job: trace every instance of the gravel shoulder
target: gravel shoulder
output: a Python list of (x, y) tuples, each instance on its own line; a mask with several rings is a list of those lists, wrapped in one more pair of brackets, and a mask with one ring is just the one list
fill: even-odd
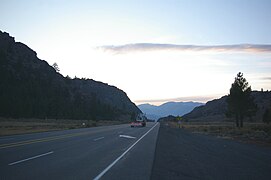
[(170, 127), (165, 123), (162, 122), (160, 126), (159, 132), (157, 140), (155, 156), (152, 171), (151, 179), (209, 179), (255, 179), (262, 179), (260, 180), (270, 179), (271, 175), (271, 148), (260, 146), (253, 144), (246, 144), (231, 140), (223, 139), (201, 134), (196, 134), (184, 129), (179, 129)]

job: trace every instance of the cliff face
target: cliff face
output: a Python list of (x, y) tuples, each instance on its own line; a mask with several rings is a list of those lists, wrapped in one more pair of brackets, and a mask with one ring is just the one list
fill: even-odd
[[(226, 121), (228, 120), (225, 115), (225, 114), (227, 110), (227, 101), (226, 103), (227, 96), (224, 96), (219, 99), (217, 99), (207, 102), (205, 105), (194, 108), (191, 112), (183, 116), (183, 118), (189, 121)], [(271, 106), (271, 92), (266, 91), (266, 92), (253, 91), (251, 94), (254, 100), (254, 102), (257, 106), (257, 110), (256, 115), (249, 121), (258, 122), (262, 122), (262, 119), (264, 111)]]
[(110, 86), (104, 83), (95, 81), (91, 79), (76, 79), (65, 78), (46, 62), (37, 58), (36, 52), (32, 50), (27, 46), (19, 42), (15, 42), (14, 38), (10, 37), (8, 33), (4, 33), (0, 31), (0, 75), (1, 79), (0, 84), (0, 116), (4, 117), (45, 118), (87, 119), (118, 119), (129, 118), (141, 112), (129, 99), (125, 92), (113, 86)]

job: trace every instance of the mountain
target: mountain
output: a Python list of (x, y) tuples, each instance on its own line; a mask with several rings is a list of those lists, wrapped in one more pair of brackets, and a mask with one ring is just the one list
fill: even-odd
[(148, 118), (150, 119), (154, 119), (156, 120), (160, 118), (160, 117), (164, 117), (170, 115), (177, 116), (181, 116), (189, 112), (198, 106), (203, 105), (203, 103), (195, 102), (168, 102), (158, 106), (148, 104), (144, 104), (138, 105), (139, 109), (144, 113), (145, 113)]
[[(224, 96), (219, 99), (217, 99), (207, 102), (205, 105), (194, 108), (191, 112), (184, 115), (183, 118), (187, 120), (188, 121), (229, 121), (228, 117), (227, 119), (225, 115), (225, 114), (227, 110), (227, 101), (226, 103), (227, 96)], [(271, 106), (271, 92), (267, 91), (263, 92), (264, 91), (254, 91), (250, 94), (254, 99), (255, 104), (256, 104), (258, 109), (255, 116), (250, 119), (250, 121), (257, 122), (262, 122), (262, 119), (264, 111)]]
[(64, 77), (59, 73), (45, 61), (38, 58), (36, 52), (31, 49), (23, 43), (17, 42), (7, 33), (0, 31), (0, 75), (1, 79), (0, 84), (0, 117), (27, 118), (40, 118), (73, 119), (91, 119), (95, 120), (104, 119), (129, 119), (137, 114), (141, 112), (134, 103), (131, 102), (125, 92), (113, 86), (90, 79), (84, 79)]

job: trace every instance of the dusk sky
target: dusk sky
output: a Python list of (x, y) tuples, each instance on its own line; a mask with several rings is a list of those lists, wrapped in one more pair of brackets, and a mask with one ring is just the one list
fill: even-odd
[(145, 103), (158, 104), (167, 101), (199, 101), (204, 102), (228, 94), (235, 77), (240, 70), (254, 90), (271, 90), (271, 0), (265, 0), (133, 0), (117, 0), (113, 1), (97, 0), (79, 0), (75, 1), (63, 0), (22, 0), (0, 0), (0, 30), (7, 32), (17, 41), (22, 42), (37, 52), (39, 58), (45, 60), (51, 65), (55, 62), (59, 65), (61, 74), (92, 79), (113, 85), (125, 91), (131, 100), (137, 104)]

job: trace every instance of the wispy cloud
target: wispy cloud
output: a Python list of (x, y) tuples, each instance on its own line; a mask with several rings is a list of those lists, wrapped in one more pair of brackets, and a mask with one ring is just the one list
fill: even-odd
[(245, 52), (255, 52), (259, 53), (264, 52), (271, 52), (271, 44), (246, 44), (226, 45), (216, 45), (212, 46), (194, 45), (186, 45), (166, 44), (165, 44), (143, 43), (138, 43), (134, 44), (129, 44), (114, 46), (115, 45), (105, 46), (101, 46), (97, 48), (114, 53), (126, 53), (138, 51), (159, 51), (163, 50), (180, 51), (205, 51), (224, 52), (230, 51)]
[(271, 81), (271, 77), (262, 77), (264, 78), (260, 78), (263, 80)]

